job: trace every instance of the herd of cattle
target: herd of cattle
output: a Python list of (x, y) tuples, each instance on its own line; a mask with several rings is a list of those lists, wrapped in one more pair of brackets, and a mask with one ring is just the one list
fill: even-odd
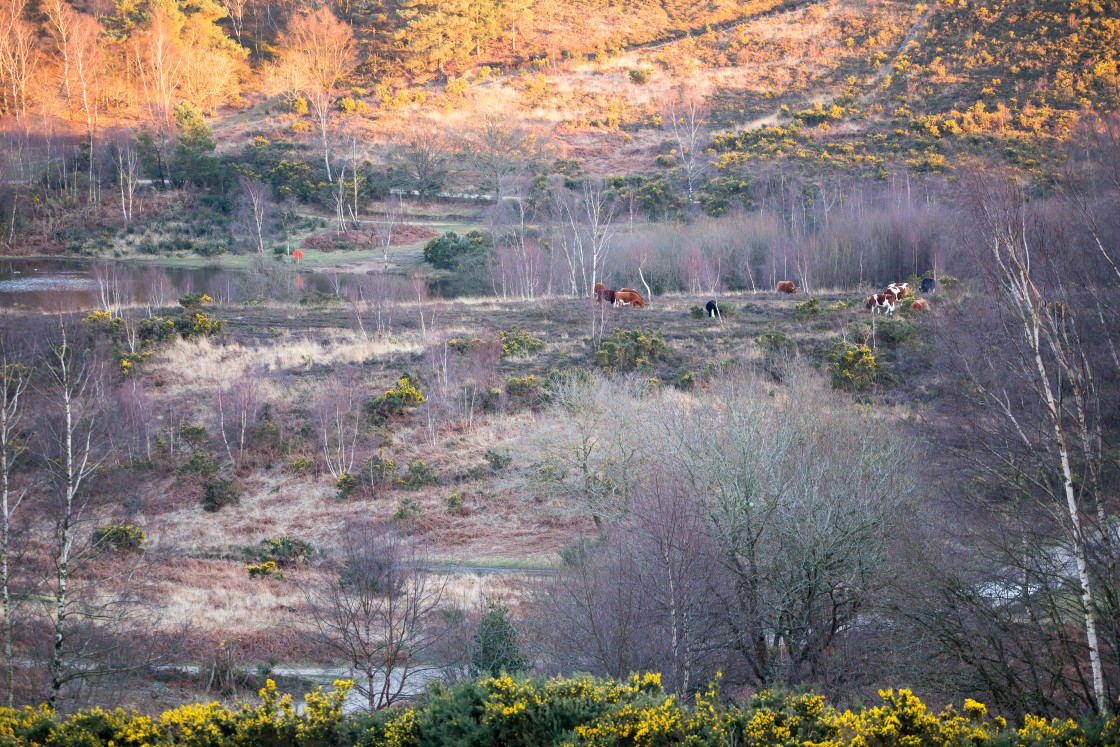
[[(636, 290), (624, 288), (617, 290), (608, 289), (602, 282), (594, 284), (594, 295), (598, 303), (607, 302), (616, 308), (629, 307), (645, 308), (645, 300)], [(891, 283), (883, 292), (870, 296), (865, 304), (865, 308), (875, 313), (893, 314), (895, 306), (911, 289), (908, 282)], [(796, 294), (798, 289), (793, 281), (779, 281), (775, 290), (780, 293)], [(720, 312), (717, 304), (713, 299), (706, 303), (706, 312), (709, 317), (716, 318), (720, 317)], [(934, 278), (924, 278), (920, 285), (920, 292), (926, 294), (933, 291), (935, 284)], [(921, 311), (930, 308), (926, 299), (917, 299), (910, 304), (910, 311)]]

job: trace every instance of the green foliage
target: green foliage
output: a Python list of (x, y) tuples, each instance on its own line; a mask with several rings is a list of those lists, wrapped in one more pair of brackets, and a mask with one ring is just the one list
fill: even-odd
[(203, 496), (201, 502), (202, 508), (208, 512), (216, 512), (227, 505), (234, 504), (239, 501), (239, 492), (235, 480), (217, 478), (206, 482), (203, 486)]
[(448, 511), (452, 513), (460, 513), (463, 509), (464, 506), (461, 494), (457, 492), (452, 492), (447, 498), (445, 502)]
[(363, 412), (376, 424), (380, 424), (393, 417), (403, 415), (406, 407), (415, 407), (425, 402), (424, 395), (408, 374), (403, 374), (396, 386), (375, 398), (368, 399), (363, 406)]
[(274, 561), (269, 560), (258, 565), (246, 565), (245, 567), (248, 573), (249, 579), (260, 578), (269, 578), (284, 579), (284, 574)]
[(776, 352), (783, 351), (793, 353), (797, 353), (797, 348), (796, 343), (789, 339), (787, 333), (772, 326), (755, 338), (755, 342), (764, 350), (771, 352)]
[(488, 447), (484, 454), (484, 458), (487, 462), (492, 472), (497, 472), (512, 464), (512, 457), (509, 451), (501, 452)]
[(796, 319), (806, 319), (815, 316), (820, 313), (821, 309), (819, 298), (811, 295), (808, 299), (795, 305), (793, 315)]
[(271, 561), (280, 566), (290, 566), (310, 563), (323, 552), (310, 543), (287, 535), (283, 535), (278, 538), (261, 540), (258, 546), (243, 548), (242, 553), (247, 561), (256, 561), (261, 564)]
[(300, 474), (304, 474), (310, 472), (314, 465), (314, 463), (310, 458), (304, 457), (295, 457), (289, 463), (289, 468), (293, 473)]
[(522, 655), (518, 646), (516, 629), (507, 609), (496, 600), (487, 600), (488, 609), (472, 639), (471, 648), (471, 675), (488, 674), (497, 678), (501, 673), (516, 673), (524, 671), (528, 665), (528, 660)]
[(652, 365), (668, 358), (672, 351), (659, 332), (635, 330), (623, 330), (615, 328), (609, 338), (603, 340), (595, 354), (595, 364), (601, 368), (618, 372), (625, 372)]
[(218, 472), (219, 466), (217, 462), (204, 452), (196, 452), (182, 465), (176, 471), (177, 476), (181, 477), (194, 475), (204, 477), (212, 476)]
[(525, 356), (544, 349), (544, 342), (525, 330), (515, 326), (507, 330), (499, 330), (498, 335), (502, 348), (501, 357), (518, 357)]
[(432, 468), (428, 466), (424, 460), (420, 459), (408, 460), (406, 475), (398, 478), (397, 482), (402, 485), (411, 488), (418, 488), (430, 484), (435, 484), (439, 482), (439, 477)]
[(424, 512), (419, 503), (409, 497), (399, 502), (391, 517), (391, 521), (396, 524), (401, 525), (411, 525), (423, 518)]
[(648, 82), (651, 70), (647, 68), (635, 68), (630, 70), (628, 74), (630, 81), (638, 85), (643, 85)]
[(346, 471), (336, 479), (336, 497), (340, 500), (344, 500), (350, 497), (359, 489), (360, 485), (359, 478)]
[(217, 148), (211, 129), (204, 119), (199, 109), (189, 102), (183, 101), (176, 105), (173, 112), (179, 137), (171, 170), (171, 180), (179, 186), (188, 182), (208, 187), (213, 185), (217, 176), (217, 159), (209, 155)]
[(883, 374), (872, 350), (865, 345), (858, 345), (845, 341), (837, 341), (827, 355), (827, 368), (833, 387), (850, 391), (864, 391), (882, 378)]
[(476, 230), (471, 230), (461, 237), (454, 232), (450, 231), (441, 236), (431, 240), (426, 244), (423, 250), (424, 260), (437, 268), (444, 269), (455, 269), (462, 260), (473, 255), (487, 255), (492, 247), (484, 235)]
[(940, 277), (938, 281), (942, 288), (946, 291), (951, 291), (959, 282), (958, 278), (947, 274)]
[(96, 546), (106, 546), (117, 552), (127, 552), (142, 555), (144, 551), (144, 544), (146, 540), (146, 535), (144, 531), (132, 525), (99, 525), (92, 534), (91, 543)]
[(260, 693), (260, 704), (231, 707), (216, 703), (183, 706), (154, 717), (133, 711), (93, 709), (62, 716), (46, 708), (0, 709), (0, 741), (7, 747), (121, 747), (189, 745), (193, 747), (460, 747), (499, 745), (506, 747), (608, 747), (654, 747), (674, 745), (697, 747), (795, 747), (906, 746), (919, 747), (1102, 747), (1119, 743), (1120, 717), (1106, 716), (1079, 722), (1026, 716), (1020, 729), (989, 715), (984, 705), (966, 697), (961, 714), (950, 706), (939, 714), (930, 711), (910, 690), (880, 690), (881, 704), (857, 711), (837, 711), (818, 694), (788, 695), (761, 691), (739, 706), (721, 697), (719, 676), (689, 707), (664, 692), (658, 674), (649, 673), (611, 681), (584, 675), (568, 678), (486, 677), (446, 686), (435, 682), (417, 706), (354, 716), (343, 715), (343, 703), (353, 683), (336, 680), (333, 693), (319, 690), (304, 696), (304, 708), (295, 709), (290, 695), (280, 695), (270, 679)]

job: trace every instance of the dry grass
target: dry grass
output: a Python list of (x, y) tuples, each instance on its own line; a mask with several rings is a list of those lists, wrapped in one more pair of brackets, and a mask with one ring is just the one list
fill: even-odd
[(190, 341), (178, 340), (162, 350), (148, 369), (166, 380), (190, 384), (199, 388), (206, 388), (239, 376), (247, 370), (259, 369), (271, 372), (282, 372), (310, 368), (317, 365), (360, 364), (385, 359), (392, 356), (419, 352), (423, 349), (419, 341), (410, 337), (381, 340), (366, 338), (351, 331), (335, 330), (318, 340), (293, 335), (289, 330), (284, 332), (273, 342), (253, 346), (235, 342), (216, 342), (209, 338)]

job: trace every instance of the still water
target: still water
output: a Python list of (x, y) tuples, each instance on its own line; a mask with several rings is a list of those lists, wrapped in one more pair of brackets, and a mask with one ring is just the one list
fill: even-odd
[[(75, 311), (99, 306), (104, 293), (113, 293), (129, 302), (162, 306), (174, 305), (178, 296), (192, 292), (205, 292), (220, 303), (229, 305), (241, 300), (245, 285), (243, 271), (215, 267), (199, 268), (167, 267), (147, 264), (52, 258), (48, 259), (0, 259), (0, 307), (16, 307), (54, 311)], [(296, 293), (304, 293), (316, 290), (328, 292), (335, 288), (331, 277), (321, 273), (302, 273), (295, 278)], [(343, 276), (340, 282), (344, 288), (350, 279)]]

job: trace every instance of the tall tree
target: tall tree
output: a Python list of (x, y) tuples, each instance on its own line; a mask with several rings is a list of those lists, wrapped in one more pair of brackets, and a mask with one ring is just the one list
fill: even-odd
[(320, 137), (328, 181), (332, 181), (330, 136), (335, 108), (333, 104), (333, 90), (355, 69), (357, 62), (353, 33), (350, 26), (340, 21), (328, 7), (322, 7), (318, 11), (294, 16), (279, 41), (281, 59), (276, 69), (278, 79), (285, 91), (305, 97)]
[(13, 707), (14, 689), (14, 665), (13, 634), (15, 618), (10, 586), (11, 580), (10, 565), (12, 526), (13, 517), (27, 493), (20, 490), (16, 496), (10, 478), (18, 460), (28, 450), (21, 423), (26, 410), (27, 391), (32, 379), (33, 369), (17, 356), (11, 333), (6, 330), (0, 333), (0, 587), (0, 602), (3, 606), (3, 642), (7, 708)]
[(437, 132), (431, 129), (413, 129), (406, 139), (392, 146), (389, 153), (389, 162), (393, 178), (397, 185), (403, 189), (417, 192), (421, 204), (425, 203), (427, 196), (432, 192), (441, 189), (449, 172), (450, 147), (446, 140)]

